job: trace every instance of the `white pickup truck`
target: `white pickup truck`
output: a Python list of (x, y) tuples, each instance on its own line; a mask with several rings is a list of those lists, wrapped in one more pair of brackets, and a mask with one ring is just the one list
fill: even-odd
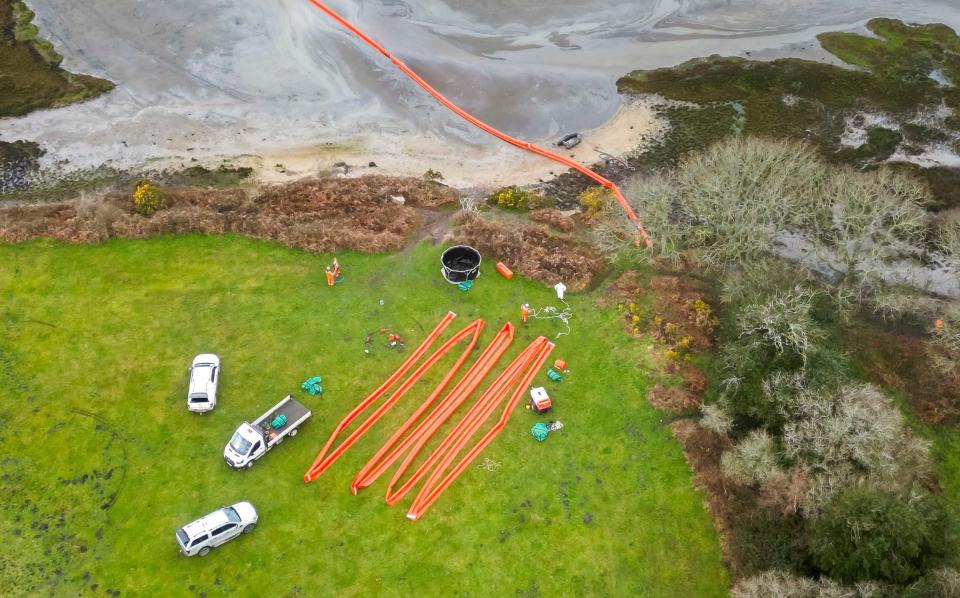
[(236, 469), (249, 468), (257, 460), (288, 436), (292, 437), (297, 434), (298, 427), (313, 414), (308, 408), (288, 395), (252, 423), (245, 422), (239, 426), (224, 450), (224, 458), (227, 464)]
[(224, 507), (180, 528), (176, 529), (176, 538), (181, 553), (187, 556), (199, 555), (204, 556), (209, 553), (210, 549), (225, 543), (243, 533), (249, 533), (253, 531), (258, 520), (258, 514), (251, 503), (243, 501), (230, 506)]

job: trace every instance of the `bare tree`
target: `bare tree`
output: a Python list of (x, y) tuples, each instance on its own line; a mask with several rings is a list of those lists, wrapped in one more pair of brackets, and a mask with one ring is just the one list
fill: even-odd
[(795, 405), (795, 415), (784, 427), (783, 441), (786, 457), (809, 464), (813, 476), (803, 509), (808, 516), (815, 516), (823, 505), (841, 489), (868, 482), (881, 484), (886, 487), (905, 489), (927, 477), (932, 470), (929, 460), (929, 443), (913, 436), (896, 406), (881, 392), (871, 385), (848, 385), (834, 392), (810, 391), (803, 393)]
[(811, 312), (817, 291), (798, 285), (790, 289), (775, 292), (772, 297), (760, 303), (747, 304), (738, 311), (737, 324), (740, 338), (750, 340), (754, 345), (770, 347), (778, 353), (790, 351), (806, 360), (814, 342), (823, 336), (812, 316)]
[(733, 426), (733, 419), (727, 411), (722, 406), (715, 404), (707, 404), (701, 406), (701, 412), (703, 416), (699, 422), (702, 426), (713, 431), (718, 434), (725, 435), (729, 433)]
[(731, 591), (732, 598), (879, 598), (888, 594), (882, 584), (875, 582), (861, 582), (851, 586), (844, 586), (825, 577), (815, 580), (779, 570), (770, 570), (762, 573), (741, 579), (734, 586)]

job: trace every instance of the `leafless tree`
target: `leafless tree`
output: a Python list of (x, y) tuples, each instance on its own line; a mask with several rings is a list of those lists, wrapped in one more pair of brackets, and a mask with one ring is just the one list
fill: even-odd
[(805, 360), (813, 345), (822, 335), (811, 314), (816, 291), (804, 286), (799, 285), (786, 290), (776, 292), (764, 302), (747, 304), (740, 309), (737, 315), (737, 323), (740, 338), (749, 340), (756, 345), (768, 346), (778, 353), (790, 351), (800, 356)]
[(732, 598), (879, 598), (886, 595), (885, 588), (877, 582), (861, 582), (851, 586), (843, 586), (825, 577), (815, 580), (779, 570), (770, 570), (762, 573), (741, 579), (732, 587), (731, 594)]

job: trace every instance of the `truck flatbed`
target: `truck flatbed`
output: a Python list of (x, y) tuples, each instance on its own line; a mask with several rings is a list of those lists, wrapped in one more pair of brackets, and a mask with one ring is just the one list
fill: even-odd
[[(271, 442), (276, 438), (284, 436), (287, 430), (296, 427), (311, 414), (310, 409), (289, 395), (280, 401), (254, 422), (252, 426), (267, 430), (266, 434)], [(286, 415), (286, 421), (282, 427), (276, 429), (272, 428), (270, 424), (280, 414)]]

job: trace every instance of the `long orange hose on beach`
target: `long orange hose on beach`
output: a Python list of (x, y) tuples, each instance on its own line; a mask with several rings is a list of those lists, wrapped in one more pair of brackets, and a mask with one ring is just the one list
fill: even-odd
[(638, 234), (648, 248), (653, 244), (642, 224), (616, 184), (583, 165), (549, 150), (511, 136), (498, 130), (470, 114), (449, 100), (430, 85), (416, 73), (377, 42), (319, 0), (307, 0), (387, 58), (398, 68), (447, 108), (475, 126), (496, 137), (514, 146), (558, 162), (585, 175), (611, 191), (625, 211), (628, 217), (636, 226)]

